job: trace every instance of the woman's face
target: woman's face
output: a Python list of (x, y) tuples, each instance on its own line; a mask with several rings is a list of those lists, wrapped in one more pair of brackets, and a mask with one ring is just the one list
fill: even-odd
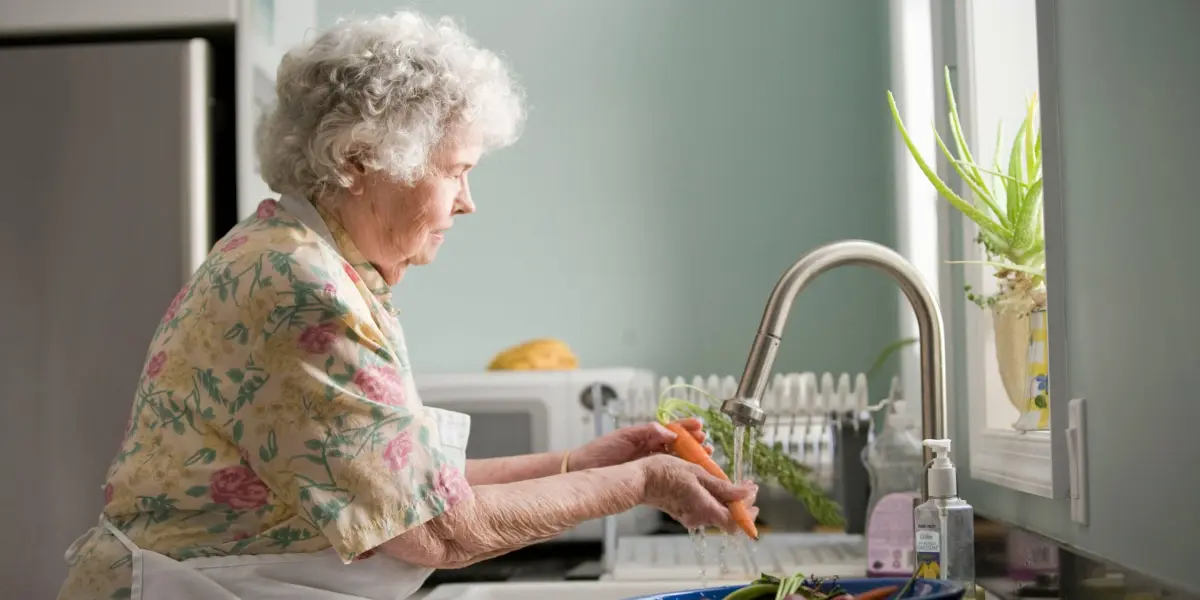
[(389, 285), (396, 285), (409, 265), (422, 265), (432, 262), (452, 225), (455, 216), (474, 212), (468, 181), (469, 172), (482, 156), (482, 143), (476, 136), (464, 135), (448, 141), (431, 158), (429, 174), (414, 185), (395, 182), (383, 174), (376, 172), (362, 174), (351, 188), (329, 206), (365, 257), (374, 265)]

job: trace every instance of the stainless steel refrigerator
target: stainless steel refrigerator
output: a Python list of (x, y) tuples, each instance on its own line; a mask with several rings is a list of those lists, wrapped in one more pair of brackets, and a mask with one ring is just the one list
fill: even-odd
[(228, 104), (229, 54), (214, 37), (157, 41), (41, 43), (31, 41), (0, 47), (0, 290), (0, 346), (3, 350), (0, 390), (0, 523), (0, 597), (53, 599), (67, 571), (62, 555), (72, 541), (96, 522), (103, 503), (102, 483), (123, 432), (148, 343), (168, 303), (214, 242), (237, 218), (232, 109)]

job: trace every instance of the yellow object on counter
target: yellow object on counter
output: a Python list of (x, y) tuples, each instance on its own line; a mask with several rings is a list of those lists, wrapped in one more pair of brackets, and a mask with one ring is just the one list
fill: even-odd
[(487, 367), (489, 371), (535, 370), (572, 370), (578, 368), (578, 359), (567, 345), (563, 342), (555, 339), (543, 338), (527, 341), (504, 350), (495, 356)]

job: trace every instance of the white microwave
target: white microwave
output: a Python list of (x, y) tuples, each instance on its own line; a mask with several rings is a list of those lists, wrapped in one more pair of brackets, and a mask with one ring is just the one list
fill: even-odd
[[(473, 422), (466, 452), (468, 460), (547, 452), (561, 452), (575, 449), (596, 437), (597, 425), (594, 419), (592, 398), (597, 388), (606, 400), (614, 396), (624, 398), (636, 389), (654, 385), (654, 373), (629, 367), (608, 369), (582, 369), (567, 371), (500, 371), (416, 376), (416, 387), (424, 405), (469, 414)], [(661, 513), (651, 508), (640, 506), (617, 517), (617, 535), (641, 535), (653, 532), (661, 524)], [(602, 520), (595, 520), (583, 524), (557, 538), (566, 541), (602, 540)], [(611, 424), (603, 422), (607, 432), (612, 429)]]

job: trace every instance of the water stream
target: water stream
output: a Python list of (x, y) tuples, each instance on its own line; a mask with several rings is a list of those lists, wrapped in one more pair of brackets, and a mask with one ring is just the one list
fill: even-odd
[[(738, 530), (734, 535), (721, 533), (717, 553), (718, 578), (726, 578), (733, 574), (739, 578), (744, 576), (757, 577), (760, 572), (757, 556), (757, 543), (749, 538), (744, 532)], [(738, 426), (734, 429), (733, 456), (728, 458), (732, 461), (731, 479), (736, 483), (753, 478), (753, 461), (744, 456), (747, 449), (747, 428)], [(695, 552), (699, 571), (701, 588), (708, 586), (707, 543), (707, 537), (704, 529), (691, 529), (688, 533)]]
[[(727, 535), (723, 536), (721, 558), (722, 574), (729, 573), (726, 551), (728, 547), (732, 546), (736, 560), (750, 569), (751, 574), (757, 575), (759, 569), (757, 559), (757, 543), (749, 538), (744, 532), (739, 530), (732, 537)], [(747, 426), (735, 426), (733, 440), (733, 470), (731, 479), (736, 483), (743, 482), (752, 477), (753, 456), (745, 457), (748, 439), (752, 442), (753, 436), (748, 437)]]
[(700, 579), (700, 588), (708, 588), (707, 577), (706, 552), (706, 536), (704, 528), (698, 528), (689, 530), (689, 537), (692, 543), (696, 553), (696, 558), (699, 569)]

